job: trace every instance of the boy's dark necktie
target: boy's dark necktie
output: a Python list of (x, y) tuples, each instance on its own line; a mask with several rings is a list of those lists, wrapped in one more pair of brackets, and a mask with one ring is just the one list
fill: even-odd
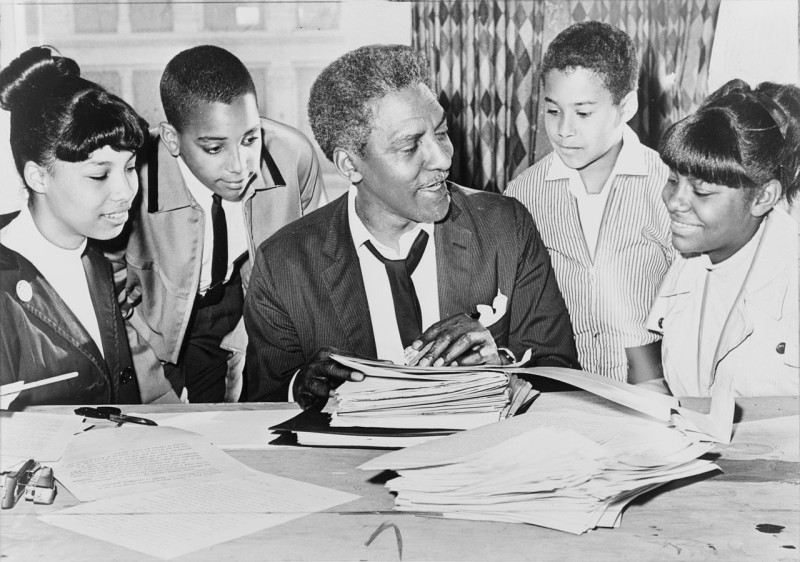
[(408, 347), (422, 333), (422, 322), (420, 306), (411, 277), (422, 257), (428, 240), (428, 234), (424, 231), (420, 231), (412, 246), (406, 259), (394, 260), (387, 259), (377, 251), (370, 241), (365, 242), (366, 246), (374, 256), (384, 264), (390, 285), (397, 322), (403, 347)]
[(211, 274), (211, 285), (203, 298), (213, 301), (217, 296), (217, 292), (221, 294), (223, 287), (222, 287), (228, 267), (228, 255), (227, 224), (224, 210), (222, 206), (221, 196), (213, 193), (212, 200), (211, 216), (213, 235), (213, 244)]

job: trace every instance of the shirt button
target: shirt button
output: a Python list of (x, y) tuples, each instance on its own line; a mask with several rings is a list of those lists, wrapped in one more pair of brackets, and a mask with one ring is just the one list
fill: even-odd
[(786, 345), (783, 341), (776, 346), (776, 352), (779, 354), (784, 354)]
[(130, 367), (126, 367), (119, 372), (119, 379), (120, 383), (130, 383), (133, 379), (133, 369)]
[(664, 319), (663, 317), (658, 320), (658, 327), (662, 329), (663, 329), (663, 323)]

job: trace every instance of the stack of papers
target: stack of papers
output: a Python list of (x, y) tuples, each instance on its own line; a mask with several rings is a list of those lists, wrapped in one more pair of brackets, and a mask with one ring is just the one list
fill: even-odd
[(333, 355), (334, 360), (351, 369), (364, 373), (365, 377), (362, 382), (346, 382), (339, 387), (322, 412), (307, 411), (270, 429), (279, 432), (294, 433), (299, 444), (312, 446), (397, 448), (408, 447), (460, 431), (492, 423), (513, 415), (527, 408), (538, 394), (525, 380), (485, 366), (463, 367), (424, 367), (397, 365), (385, 362)]
[(558, 424), (546, 425), (533, 413), (439, 439), (433, 442), (384, 455), (361, 466), (364, 470), (396, 470), (400, 476), (389, 481), (386, 486), (396, 494), (397, 510), (427, 513), (448, 518), (528, 523), (578, 534), (597, 527), (617, 527), (620, 523), (622, 510), (634, 498), (667, 482), (712, 471), (718, 468), (711, 461), (697, 459), (714, 447), (709, 443), (702, 443), (662, 423), (630, 415), (580, 408), (566, 409), (558, 415)]
[(455, 370), (432, 370), (415, 367), (387, 366), (375, 366), (359, 361), (335, 357), (342, 364), (365, 373), (364, 382), (347, 382), (337, 389), (329, 408), (332, 415), (331, 427), (435, 428), (461, 430), (479, 426), (499, 420), (501, 413), (509, 403), (508, 376), (501, 372), (466, 372)]
[(486, 370), (486, 367), (414, 367), (334, 355), (333, 359), (345, 366), (365, 374), (363, 382), (347, 382), (338, 388), (325, 410), (332, 414), (331, 427), (373, 427), (408, 429), (464, 430), (494, 422), (514, 413), (510, 409), (513, 393), (524, 396), (513, 396), (518, 406), (533, 399), (536, 394), (527, 383), (500, 371)]
[(398, 448), (410, 446), (455, 432), (489, 424), (514, 414), (528, 406), (537, 394), (526, 381), (498, 370), (488, 370), (484, 367), (423, 367), (396, 365), (391, 363), (333, 355), (333, 359), (347, 367), (365, 374), (362, 382), (346, 382), (338, 388), (322, 413), (306, 412), (271, 429), (277, 431), (290, 431), (296, 434), (298, 444), (315, 446)]

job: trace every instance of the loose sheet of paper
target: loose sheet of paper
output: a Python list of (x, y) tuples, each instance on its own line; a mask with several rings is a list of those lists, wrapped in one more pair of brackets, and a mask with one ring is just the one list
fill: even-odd
[(782, 417), (737, 423), (731, 444), (727, 446), (719, 446), (717, 450), (721, 452), (726, 460), (732, 460), (769, 459), (795, 463), (800, 462), (800, 415), (784, 416)]
[(678, 399), (664, 395), (629, 384), (611, 379), (589, 372), (565, 368), (553, 367), (526, 368), (508, 369), (508, 373), (535, 375), (566, 383), (646, 414), (660, 420), (669, 420), (673, 410), (679, 407)]
[(54, 466), (56, 477), (78, 500), (87, 501), (128, 494), (143, 493), (159, 488), (206, 482), (224, 477), (233, 480), (250, 475), (249, 469), (196, 434), (173, 428), (125, 424), (119, 428), (97, 429), (80, 433), (73, 438), (59, 463)]
[(52, 462), (60, 459), (65, 449), (75, 433), (81, 429), (82, 421), (80, 417), (73, 415), (0, 411), (0, 469), (5, 470), (22, 460), (33, 459), (40, 462)]
[(52, 384), (77, 377), (80, 373), (76, 372), (72, 372), (32, 382), (18, 381), (0, 386), (0, 409), (7, 409), (19, 395), (22, 391)]
[(677, 398), (661, 394), (642, 387), (610, 379), (585, 371), (554, 367), (536, 367), (528, 368), (506, 369), (508, 373), (537, 375), (572, 385), (657, 419), (665, 421), (669, 420), (684, 432), (692, 432), (702, 439), (724, 443), (730, 443), (735, 405), (730, 376), (716, 382), (712, 391), (711, 410), (709, 414), (703, 414), (681, 407)]
[(676, 408), (676, 413), (672, 418), (673, 423), (685, 432), (694, 432), (703, 437), (725, 444), (731, 443), (735, 403), (733, 388), (733, 376), (716, 377), (711, 393), (711, 405), (709, 414), (702, 414), (684, 407)]
[(274, 526), (357, 499), (359, 496), (290, 479), (252, 471), (242, 478), (217, 480), (108, 499), (81, 505), (38, 518), (47, 523), (119, 545), (163, 559), (169, 559)]
[(204, 436), (207, 440), (219, 448), (227, 450), (242, 449), (270, 449), (269, 442), (278, 437), (277, 433), (269, 431), (270, 427), (277, 425), (297, 415), (300, 411), (299, 407), (294, 408), (267, 410), (231, 410), (177, 413), (139, 414), (157, 422), (159, 426), (176, 428), (194, 432)]
[(629, 418), (623, 414), (612, 412), (600, 407), (588, 408), (584, 403), (577, 409), (566, 404), (554, 415), (540, 416), (535, 403), (530, 411), (525, 414), (467, 431), (451, 435), (446, 438), (382, 455), (364, 463), (359, 468), (366, 470), (398, 470), (424, 465), (440, 465), (457, 462), (463, 457), (479, 453), (497, 444), (516, 437), (542, 425), (572, 429), (582, 432), (591, 428), (602, 433), (597, 435), (587, 434), (599, 438), (603, 435), (613, 434), (625, 425)]

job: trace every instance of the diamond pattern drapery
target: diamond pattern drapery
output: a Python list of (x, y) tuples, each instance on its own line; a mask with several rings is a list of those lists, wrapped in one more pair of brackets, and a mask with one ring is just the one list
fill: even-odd
[(431, 63), (432, 83), (448, 116), (451, 137), (455, 149), (450, 178), (463, 185), (490, 191), (502, 191), (508, 182), (532, 163), (539, 82), (536, 72), (542, 53), (542, 31), (544, 3), (540, 1), (480, 1), (466, 2), (449, 0), (434, 2), (416, 2), (413, 9), (413, 46), (425, 53)]
[(510, 180), (551, 150), (542, 126), (543, 100), (539, 99), (539, 68), (544, 48), (557, 33), (572, 23), (589, 19), (609, 22), (625, 30), (633, 39), (641, 59), (639, 111), (631, 124), (645, 144), (654, 148), (667, 126), (695, 110), (707, 94), (708, 67), (720, 0), (508, 0), (485, 1), (440, 0), (413, 3), (412, 45), (426, 54), (431, 62), (432, 85), (448, 115), (451, 135), (455, 149), (451, 177), (456, 182), (479, 189), (502, 191)]

